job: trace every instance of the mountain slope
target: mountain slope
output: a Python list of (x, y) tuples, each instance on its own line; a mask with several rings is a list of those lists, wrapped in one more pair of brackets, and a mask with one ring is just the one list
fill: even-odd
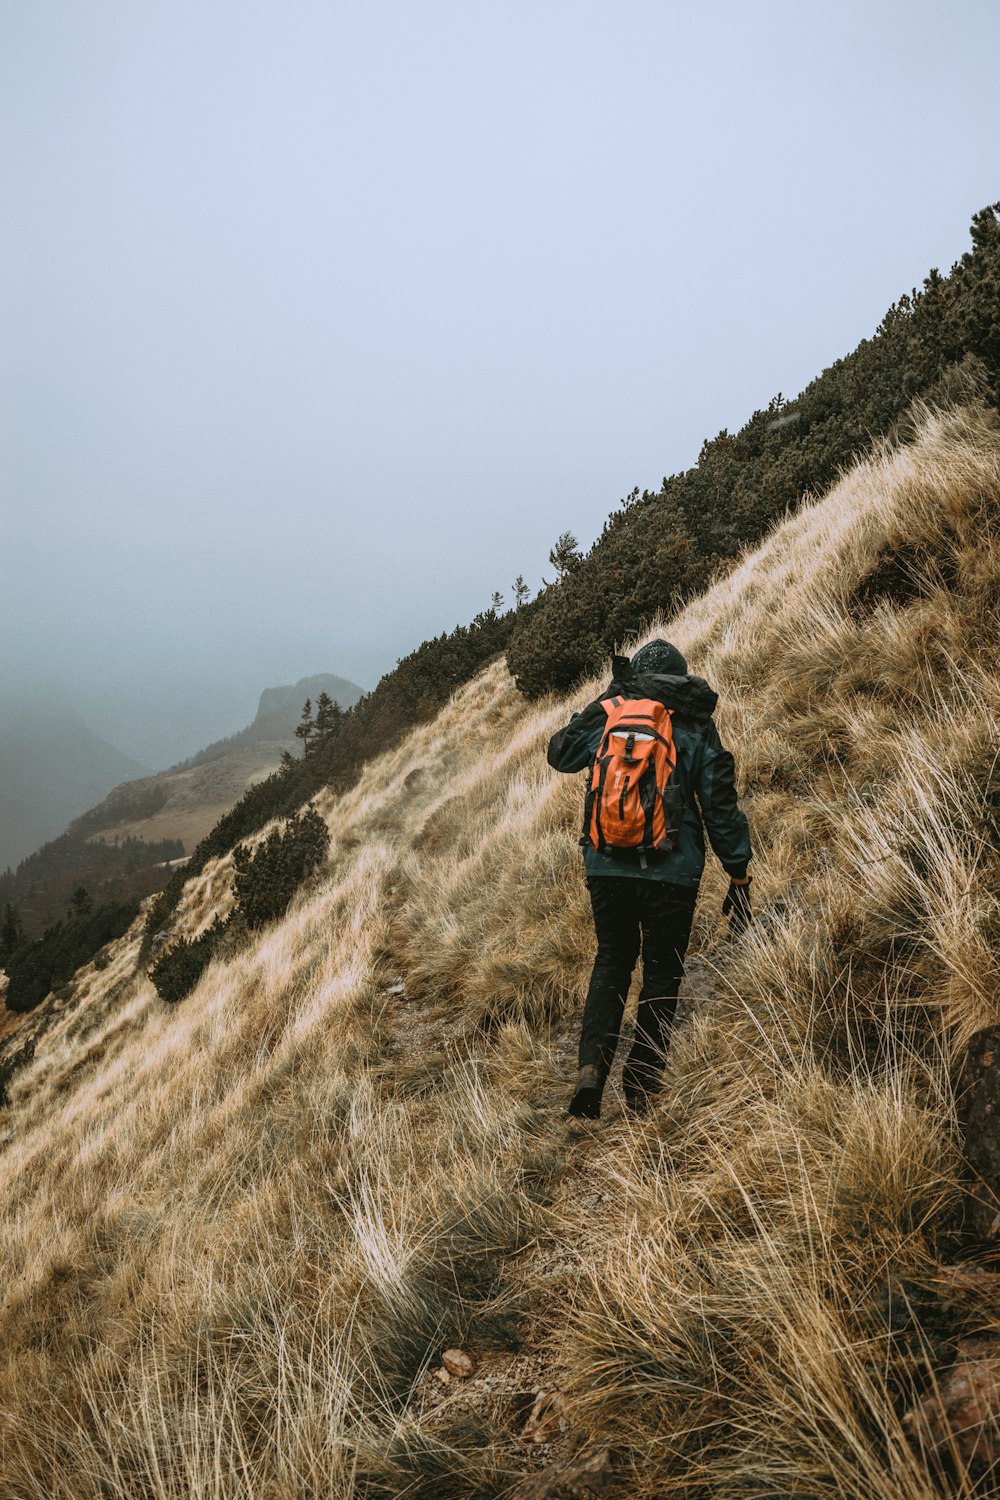
[(278, 743), (290, 749), (295, 745), (294, 728), (299, 722), (305, 701), (311, 701), (314, 712), (317, 698), (324, 693), (343, 710), (351, 706), (364, 696), (364, 690), (354, 683), (330, 673), (322, 673), (301, 679), (295, 684), (263, 689), (255, 718), (249, 726), (233, 735), (211, 744), (171, 770), (176, 771), (203, 764), (229, 754), (236, 749), (259, 743)]
[(187, 854), (248, 789), (280, 768), (283, 750), (290, 752), (299, 747), (294, 732), (307, 697), (314, 700), (324, 690), (342, 709), (353, 705), (362, 695), (361, 687), (331, 674), (318, 674), (291, 685), (263, 690), (254, 722), (235, 735), (216, 742), (171, 770), (117, 786), (102, 803), (77, 820), (70, 831), (92, 833), (104, 838), (140, 838), (152, 842), (167, 839), (180, 839)]
[(325, 692), (343, 708), (362, 697), (362, 689), (332, 674), (318, 674), (292, 685), (263, 690), (255, 720), (242, 731), (206, 747), (188, 760), (163, 772), (118, 783), (99, 803), (73, 819), (68, 828), (23, 859), (16, 870), (0, 874), (0, 909), (10, 902), (19, 912), (29, 936), (35, 937), (64, 916), (73, 891), (81, 883), (100, 899), (131, 900), (161, 889), (170, 877), (170, 867), (191, 850), (247, 792), (280, 768), (283, 752), (302, 753), (294, 732), (305, 699)]
[(21, 695), (4, 700), (0, 712), (0, 870), (13, 867), (42, 843), (60, 833), (71, 820), (105, 795), (118, 781), (143, 774), (146, 768), (93, 733), (74, 706), (63, 699)]
[(915, 398), (954, 403), (957, 389), (969, 381), (1000, 409), (1000, 206), (997, 202), (975, 214), (970, 225), (972, 248), (944, 276), (932, 269), (920, 290), (903, 296), (888, 311), (873, 335), (821, 373), (789, 405), (779, 396), (754, 413), (736, 434), (725, 430), (703, 445), (696, 467), (664, 479), (658, 492), (635, 490), (609, 518), (592, 549), (560, 584), (543, 592), (531, 614), (516, 624), (508, 649), (508, 664), (528, 696), (566, 689), (598, 663), (622, 636), (643, 628), (658, 608), (675, 609), (708, 586), (723, 561), (727, 563), (809, 494), (817, 494), (869, 449), (873, 439), (906, 434), (908, 409)]
[[(1000, 1333), (990, 1278), (956, 1277), (944, 1264), (950, 1215), (959, 1199), (950, 1059), (977, 1027), (999, 1018), (995, 603), (1000, 577), (1000, 440), (992, 418), (978, 410), (929, 418), (913, 445), (857, 467), (822, 501), (801, 511), (667, 628), (722, 696), (720, 730), (735, 751), (754, 835), (756, 926), (735, 943), (720, 924), (721, 875), (709, 868), (692, 945), (696, 980), (657, 1111), (637, 1125), (611, 1105), (598, 1128), (578, 1137), (561, 1120), (592, 939), (575, 843), (581, 787), (544, 766), (545, 739), (591, 691), (527, 705), (499, 663), (459, 691), (440, 715), (370, 767), (356, 793), (316, 797), (333, 835), (329, 865), (280, 923), (215, 963), (179, 1009), (162, 1007), (136, 968), (138, 929), (86, 973), (11, 1087), (0, 1236), (8, 1276), (0, 1318), (0, 1497), (500, 1495), (531, 1464), (584, 1445), (609, 1445), (618, 1458), (617, 1494), (790, 1495), (906, 1500), (971, 1491), (974, 1474), (960, 1453), (922, 1454), (902, 1418), (963, 1331)], [(230, 906), (231, 860), (220, 857), (187, 884), (175, 922), (190, 937)], [(566, 1390), (565, 1429), (536, 1451), (515, 1440), (537, 1385)], [(445, 1387), (427, 1371), (456, 1342), (471, 1348), (481, 1373)]]

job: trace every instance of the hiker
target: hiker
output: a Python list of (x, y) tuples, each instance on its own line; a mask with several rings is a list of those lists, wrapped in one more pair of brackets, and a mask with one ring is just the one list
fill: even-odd
[(631, 658), (613, 657), (613, 679), (604, 693), (551, 738), (547, 758), (554, 770), (571, 773), (590, 767), (582, 843), (598, 949), (584, 1009), (579, 1049), (579, 1076), (568, 1113), (580, 1118), (599, 1119), (602, 1092), (615, 1055), (624, 1006), (641, 943), (643, 970), (634, 1041), (623, 1074), (624, 1101), (632, 1113), (642, 1113), (659, 1087), (705, 856), (704, 829), (731, 882), (723, 907), (733, 930), (742, 930), (751, 919), (748, 867), (751, 851), (747, 821), (737, 804), (733, 757), (722, 745), (712, 715), (719, 698), (702, 677), (690, 676), (682, 652), (664, 639), (653, 639)]

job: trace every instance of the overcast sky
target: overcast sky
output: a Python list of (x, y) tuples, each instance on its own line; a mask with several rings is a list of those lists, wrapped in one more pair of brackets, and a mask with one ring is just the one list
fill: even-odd
[(95, 730), (149, 763), (163, 765), (250, 720), (260, 688), (329, 670), (368, 686), (422, 639), (466, 621), (521, 571), (537, 587), (556, 534), (569, 527), (587, 547), (620, 496), (694, 463), (703, 438), (736, 426), (779, 390), (789, 396), (874, 329), (892, 300), (967, 249), (970, 214), (1000, 195), (1000, 9), (995, 0), (838, 0), (838, 4), (570, 0), (4, 0), (0, 8), (2, 504), (2, 673), (72, 693)]

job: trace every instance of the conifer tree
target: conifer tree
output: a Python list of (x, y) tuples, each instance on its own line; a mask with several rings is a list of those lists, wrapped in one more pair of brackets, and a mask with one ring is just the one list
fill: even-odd
[(342, 715), (341, 707), (324, 691), (318, 696), (315, 722), (316, 744), (317, 748), (330, 740), (339, 726)]
[(556, 572), (559, 583), (583, 561), (577, 540), (573, 533), (568, 531), (561, 533), (549, 554), (549, 560)]
[(7, 902), (0, 928), (0, 964), (12, 955), (25, 941), (25, 932), (18, 910)]
[(515, 602), (515, 608), (520, 609), (527, 601), (530, 596), (530, 589), (524, 579), (523, 575), (519, 574), (515, 580), (512, 586)]
[(93, 901), (87, 889), (81, 884), (74, 889), (71, 898), (70, 917), (77, 917), (85, 915), (93, 910)]
[(311, 746), (311, 741), (315, 733), (316, 726), (312, 714), (312, 701), (308, 697), (303, 707), (299, 724), (295, 727), (294, 734), (303, 742), (303, 758), (309, 754)]

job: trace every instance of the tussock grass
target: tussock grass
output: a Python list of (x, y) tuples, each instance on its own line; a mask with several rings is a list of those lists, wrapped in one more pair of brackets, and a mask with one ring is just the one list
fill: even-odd
[[(974, 1280), (949, 1302), (940, 1288), (959, 1192), (952, 1081), (955, 1055), (978, 1027), (998, 1019), (997, 602), (1000, 579), (1000, 440), (990, 417), (973, 409), (926, 415), (910, 447), (877, 455), (796, 516), (665, 628), (721, 693), (720, 728), (737, 755), (755, 840), (755, 928), (737, 943), (720, 926), (721, 872), (707, 872), (693, 944), (713, 973), (712, 997), (678, 1030), (661, 1105), (640, 1127), (609, 1117), (581, 1144), (558, 1118), (567, 1088), (565, 1038), (576, 1019), (593, 950), (575, 843), (581, 789), (544, 767), (545, 740), (585, 698), (524, 704), (499, 663), (457, 693), (444, 712), (367, 770), (355, 793), (314, 799), (332, 832), (330, 860), (279, 923), (217, 958), (181, 1007), (161, 1007), (140, 970), (138, 931), (117, 943), (106, 970), (89, 972), (11, 1089), (0, 1207), (0, 1500), (433, 1495), (502, 1495), (519, 1461), (487, 1407), (428, 1416), (412, 1397), (424, 1371), (450, 1343), (497, 1353), (541, 1340), (554, 1376), (570, 1387), (576, 1440), (613, 1444), (628, 1494), (897, 1498), (981, 1492), (955, 1455), (922, 1455), (901, 1420), (964, 1331), (1000, 1325)], [(174, 929), (192, 938), (232, 904), (232, 860), (221, 858), (188, 883)], [(576, 1160), (604, 1195), (599, 1223), (560, 1184)], [(551, 1247), (561, 1247), (570, 1271), (549, 1275)]]

